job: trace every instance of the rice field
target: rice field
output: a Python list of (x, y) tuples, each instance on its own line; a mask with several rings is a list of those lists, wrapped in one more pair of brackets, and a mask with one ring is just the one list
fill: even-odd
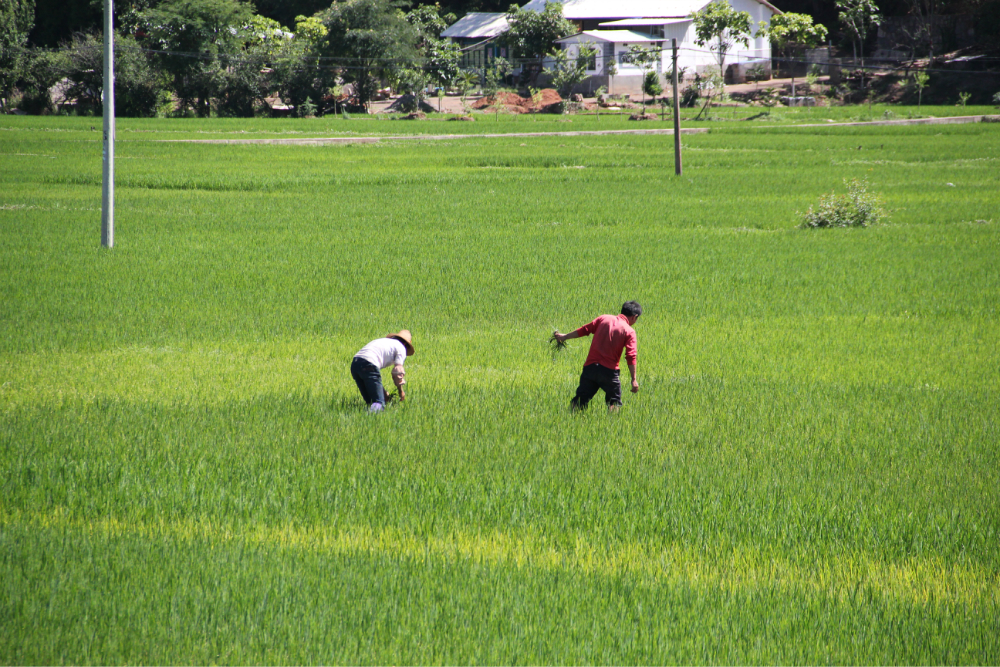
[[(118, 120), (115, 249), (100, 248), (101, 119), (0, 117), (0, 661), (9, 664), (733, 663), (996, 664), (1000, 657), (1000, 124), (800, 128), (823, 117), (790, 115), (764, 122), (708, 122), (704, 133), (684, 135), (684, 175), (674, 177), (672, 136), (473, 136), (433, 141), (384, 139), (409, 133), (493, 133), (632, 128), (612, 118), (483, 118), (475, 123), (414, 123), (352, 118), (274, 121)], [(638, 325), (640, 390), (612, 417), (596, 401), (584, 415), (567, 410), (590, 341), (577, 339), (555, 355), (547, 342), (552, 329), (571, 330), (631, 299), (644, 305)], [(377, 416), (367, 415), (347, 366), (367, 341), (405, 327), (415, 335), (406, 403)], [(797, 229), (800, 213), (851, 178), (866, 178), (891, 214), (889, 223), (865, 229)], [(199, 144), (161, 139), (296, 135), (382, 136), (380, 143), (320, 146)], [(838, 121), (868, 110), (822, 110)]]

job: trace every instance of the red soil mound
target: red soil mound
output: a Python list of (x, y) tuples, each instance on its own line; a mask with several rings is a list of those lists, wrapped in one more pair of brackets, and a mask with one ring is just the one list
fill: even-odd
[(495, 110), (498, 104), (505, 113), (522, 113), (543, 112), (548, 110), (553, 105), (561, 103), (562, 99), (554, 89), (542, 89), (536, 100), (531, 98), (525, 98), (511, 92), (500, 92), (493, 96), (486, 96), (478, 100), (471, 105), (474, 109), (487, 110)]

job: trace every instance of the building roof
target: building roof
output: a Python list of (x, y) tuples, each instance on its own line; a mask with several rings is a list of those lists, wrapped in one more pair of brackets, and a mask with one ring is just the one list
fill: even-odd
[(687, 18), (661, 18), (635, 18), (614, 20), (600, 23), (598, 27), (605, 28), (610, 27), (615, 28), (631, 26), (647, 26), (666, 25), (690, 22), (693, 19)]
[(493, 37), (507, 30), (508, 25), (505, 13), (490, 13), (470, 12), (456, 22), (441, 33), (441, 37), (483, 39)]
[[(566, 19), (573, 20), (600, 19), (619, 19), (645, 17), (684, 18), (706, 6), (711, 0), (563, 0), (563, 14)], [(544, 11), (546, 2), (551, 0), (530, 0), (521, 8), (540, 12)], [(756, 0), (776, 13), (782, 13), (767, 0)]]
[(620, 43), (627, 42), (660, 42), (664, 41), (662, 37), (658, 38), (651, 37), (649, 34), (626, 30), (592, 30), (583, 32), (561, 39), (555, 41), (561, 43), (571, 40), (585, 41), (579, 38), (589, 38), (599, 41)]

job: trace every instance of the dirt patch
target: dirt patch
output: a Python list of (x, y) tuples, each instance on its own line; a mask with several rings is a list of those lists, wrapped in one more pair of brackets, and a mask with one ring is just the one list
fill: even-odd
[(475, 118), (471, 116), (455, 116), (448, 119), (450, 121), (475, 121)]
[(560, 110), (563, 100), (555, 89), (542, 89), (535, 98), (526, 98), (510, 92), (500, 92), (495, 95), (481, 98), (471, 105), (473, 109), (482, 110), (495, 110), (499, 107), (502, 112), (518, 114), (529, 113), (553, 113)]
[(411, 94), (405, 94), (400, 97), (382, 111), (384, 113), (399, 113), (418, 112), (431, 113), (437, 111), (429, 104), (423, 100), (420, 101), (418, 106), (417, 98)]
[(629, 120), (632, 121), (659, 120), (659, 118), (656, 114), (648, 113), (636, 113), (629, 116)]

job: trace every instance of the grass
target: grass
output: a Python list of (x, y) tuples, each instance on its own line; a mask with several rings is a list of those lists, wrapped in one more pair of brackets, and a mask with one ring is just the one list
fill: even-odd
[[(1000, 131), (995, 124), (812, 129), (715, 122), (708, 133), (684, 137), (685, 176), (673, 177), (672, 136), (518, 137), (340, 146), (270, 146), (161, 143), (145, 139), (237, 131), (231, 121), (119, 121), (115, 249), (100, 249), (100, 144), (83, 119), (4, 119), (0, 129), (0, 530), (0, 656), (6, 663), (851, 663), (994, 664), (1000, 659), (998, 511), (998, 203)], [(546, 340), (634, 298), (644, 305), (638, 329), (640, 390), (617, 416), (566, 410), (589, 342), (576, 340), (554, 356)], [(365, 413), (346, 367), (364, 342), (404, 326), (415, 333), (406, 402), (375, 419)], [(850, 177), (866, 177), (891, 213), (890, 223), (865, 229), (797, 230), (801, 212)], [(249, 131), (277, 135), (296, 123), (251, 121)], [(390, 123), (364, 120), (361, 133)]]
[[(425, 121), (404, 121), (399, 114), (352, 115), (348, 121), (337, 115), (307, 119), (198, 119), (118, 119), (116, 130), (119, 141), (284, 139), (323, 137), (437, 135), (474, 135), (496, 133), (596, 131), (635, 129), (672, 128), (672, 118), (668, 115), (663, 122), (636, 122), (628, 120), (629, 113), (603, 112), (599, 117), (594, 114), (551, 115), (476, 114), (476, 122), (448, 122), (455, 114), (429, 114)], [(712, 120), (695, 120), (699, 109), (681, 109), (684, 128), (716, 128), (735, 124), (766, 127), (835, 122), (857, 122), (974, 115), (997, 115), (997, 108), (988, 106), (924, 106), (920, 108), (905, 108), (898, 105), (874, 105), (870, 108), (863, 106), (807, 107), (765, 109), (760, 107), (718, 108), (713, 111)], [(0, 131), (36, 132), (58, 132), (62, 137), (99, 142), (103, 124), (100, 117), (64, 117), (9, 116), (0, 127)], [(659, 107), (650, 107), (649, 111), (659, 113)]]

